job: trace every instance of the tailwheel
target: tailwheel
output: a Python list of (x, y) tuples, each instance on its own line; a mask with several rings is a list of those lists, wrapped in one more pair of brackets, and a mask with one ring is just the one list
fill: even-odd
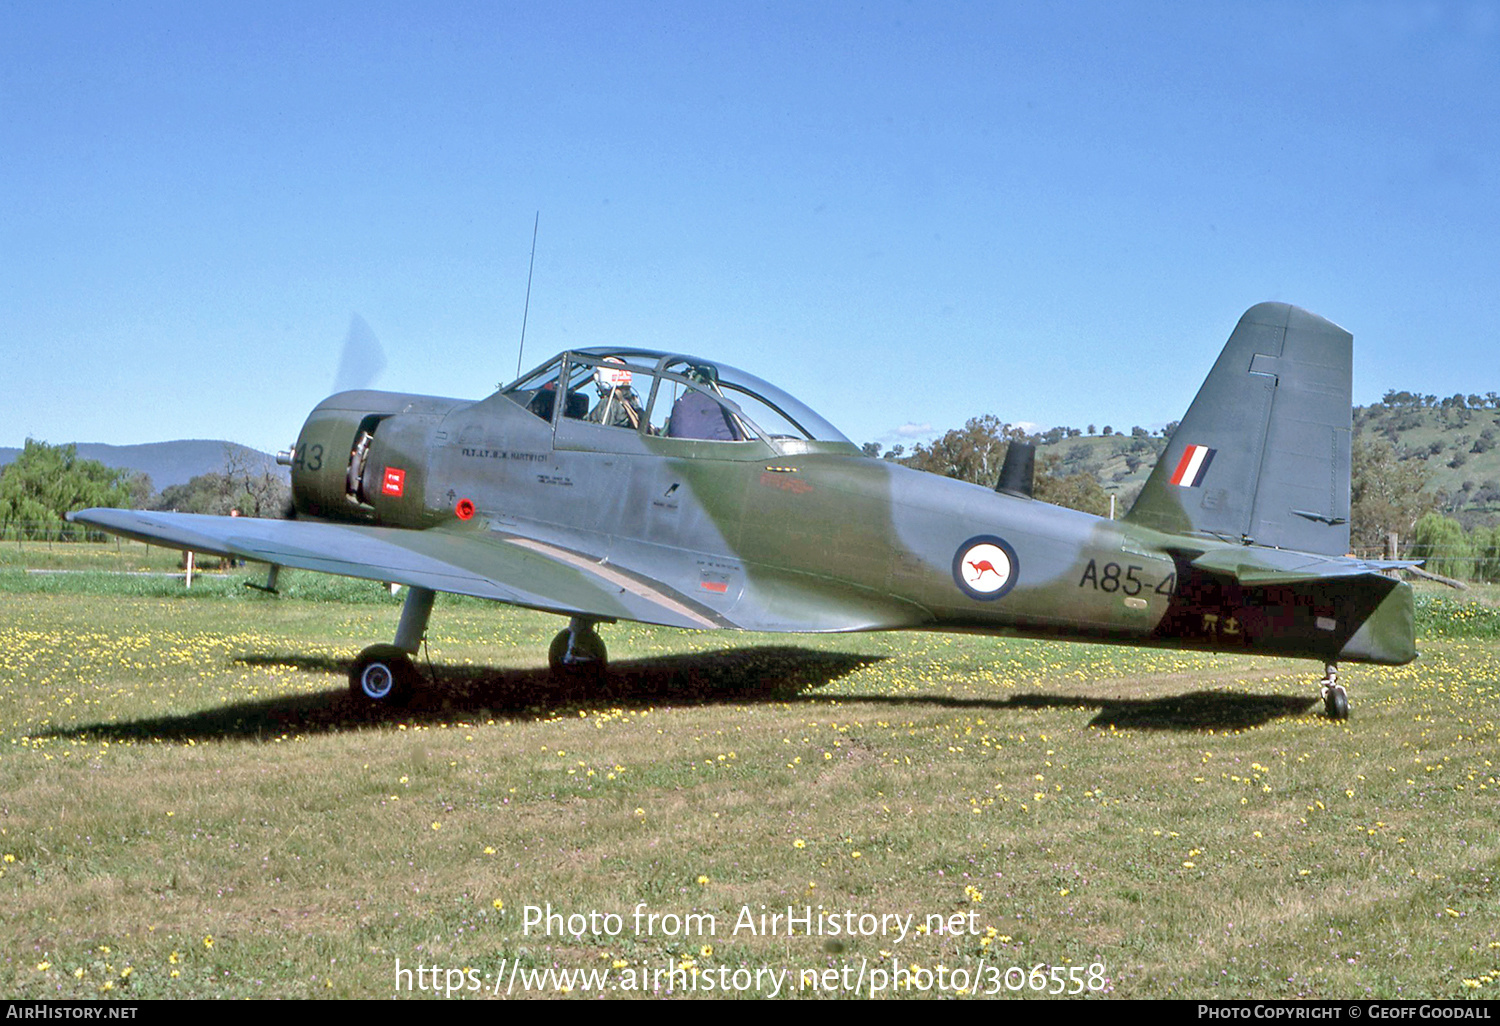
[(1346, 689), (1338, 681), (1337, 665), (1330, 663), (1325, 666), (1325, 675), (1320, 682), (1321, 694), (1325, 703), (1325, 713), (1329, 718), (1337, 721), (1346, 720), (1349, 714), (1349, 703)]
[(596, 681), (603, 677), (607, 666), (607, 648), (594, 629), (591, 621), (574, 619), (568, 628), (558, 633), (549, 647), (549, 666), (554, 676), (575, 680)]
[(350, 686), (355, 699), (374, 704), (393, 706), (405, 704), (411, 697), (419, 678), (419, 674), (409, 655), (398, 646), (381, 644), (368, 647), (357, 657), (350, 669)]

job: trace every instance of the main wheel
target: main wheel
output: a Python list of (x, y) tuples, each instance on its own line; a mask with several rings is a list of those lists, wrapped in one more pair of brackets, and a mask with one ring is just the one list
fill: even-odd
[(373, 645), (362, 651), (350, 669), (350, 688), (355, 698), (366, 702), (383, 705), (402, 705), (410, 699), (418, 679), (418, 672), (407, 653), (393, 645)]
[(591, 627), (581, 630), (566, 629), (558, 633), (549, 647), (549, 666), (554, 675), (575, 679), (597, 680), (604, 675), (607, 665), (607, 650), (603, 641)]

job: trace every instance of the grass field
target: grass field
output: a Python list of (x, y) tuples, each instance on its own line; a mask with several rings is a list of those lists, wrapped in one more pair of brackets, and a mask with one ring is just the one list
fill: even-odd
[[(1421, 599), (1422, 659), (1397, 670), (1346, 666), (1354, 713), (1345, 724), (1322, 719), (1313, 664), (924, 634), (813, 637), (698, 634), (620, 625), (602, 628), (614, 665), (602, 693), (559, 691), (539, 669), (559, 619), (440, 596), (430, 634), (432, 684), (401, 714), (365, 711), (348, 697), (344, 674), (359, 648), (392, 635), (399, 604), (374, 585), (289, 574), (280, 599), (210, 574), (185, 593), (179, 580), (98, 572), (86, 555), (56, 554), (58, 574), (26, 574), (0, 551), (0, 988), (7, 997), (374, 997), (441, 994), (554, 993), (560, 980), (543, 969), (609, 971), (606, 994), (690, 992), (836, 996), (880, 982), (902, 997), (972, 992), (1034, 997), (1033, 985), (1125, 997), (1494, 997), (1500, 994), (1500, 791), (1495, 724), (1500, 692), (1500, 610), (1449, 595)], [(790, 908), (826, 929), (823, 937), (756, 918)], [(850, 913), (881, 935), (827, 936)], [(567, 978), (573, 996), (594, 996), (600, 979)], [(562, 921), (528, 926), (528, 907), (550, 908)]]

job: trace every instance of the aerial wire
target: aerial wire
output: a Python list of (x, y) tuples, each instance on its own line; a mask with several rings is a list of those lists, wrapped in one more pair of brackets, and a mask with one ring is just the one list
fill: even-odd
[(529, 298), (531, 289), (537, 236), (537, 230), (539, 226), (539, 210), (534, 222), (533, 240), (528, 275), (528, 280), (519, 348), (516, 377), (520, 378), (522, 367), (522, 355), (524, 351), (524, 341), (529, 311)]

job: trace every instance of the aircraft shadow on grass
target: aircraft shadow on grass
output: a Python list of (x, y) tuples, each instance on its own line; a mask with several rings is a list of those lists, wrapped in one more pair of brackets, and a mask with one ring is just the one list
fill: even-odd
[[(614, 663), (602, 680), (572, 685), (561, 683), (545, 669), (496, 671), (442, 664), (425, 667), (431, 686), (419, 690), (410, 705), (400, 710), (354, 701), (346, 689), (260, 699), (184, 715), (91, 725), (52, 732), (58, 736), (85, 735), (112, 739), (264, 739), (290, 733), (318, 733), (359, 728), (384, 722), (441, 723), (470, 718), (521, 718), (586, 704), (637, 708), (664, 704), (693, 705), (787, 702), (822, 703), (817, 690), (863, 668), (885, 660), (887, 656), (819, 651), (789, 646), (766, 646), (662, 656)], [(1305, 714), (1317, 700), (1304, 697), (1200, 691), (1154, 699), (1130, 699), (1035, 693), (995, 699), (912, 696), (840, 694), (839, 701), (908, 706), (928, 705), (991, 711), (1074, 708), (1099, 710), (1090, 727), (1182, 731), (1244, 729)], [(249, 654), (236, 660), (246, 666), (273, 666), (346, 677), (352, 661), (328, 657)]]
[[(473, 666), (423, 665), (431, 685), (418, 690), (408, 706), (398, 709), (354, 701), (347, 687), (312, 694), (288, 695), (242, 702), (184, 715), (88, 725), (51, 732), (57, 736), (86, 736), (113, 739), (267, 739), (289, 733), (324, 733), (384, 723), (448, 723), (458, 719), (523, 718), (581, 705), (630, 708), (664, 705), (736, 704), (793, 701), (887, 656), (817, 651), (789, 646), (762, 647), (700, 652), (615, 662), (601, 681), (573, 684), (561, 682), (546, 669), (495, 671)], [(243, 665), (281, 667), (347, 678), (353, 660), (280, 654), (239, 656)]]
[(1262, 726), (1276, 719), (1305, 715), (1318, 701), (1316, 697), (1238, 694), (1215, 691), (1197, 691), (1185, 694), (1152, 699), (1093, 698), (1032, 694), (1017, 696), (1002, 704), (1010, 708), (1098, 708), (1098, 715), (1089, 723), (1092, 727), (1145, 730), (1236, 730)]
[[(904, 697), (872, 696), (848, 693), (838, 695), (840, 702), (897, 705), (924, 705), (977, 710), (999, 713), (1009, 710), (1053, 709), (1099, 709), (1089, 727), (1143, 730), (1207, 731), (1237, 730), (1262, 726), (1276, 719), (1305, 715), (1319, 700), (1302, 696), (1237, 694), (1218, 691), (1201, 691), (1152, 699), (1133, 699), (1053, 694), (1034, 692), (1003, 699), (971, 699), (937, 695)], [(817, 695), (801, 694), (794, 700), (812, 702), (822, 701)]]

